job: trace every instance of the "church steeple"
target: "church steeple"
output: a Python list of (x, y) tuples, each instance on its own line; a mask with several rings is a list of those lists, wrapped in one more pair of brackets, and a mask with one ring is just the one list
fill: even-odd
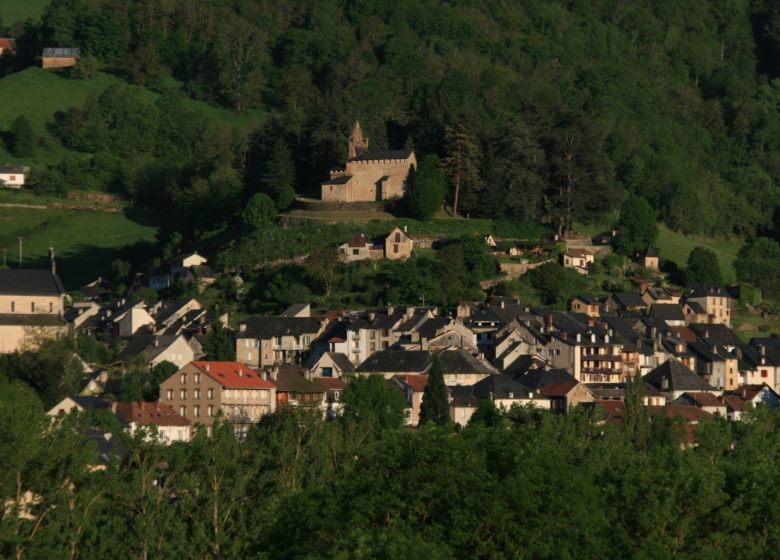
[(349, 139), (348, 148), (348, 159), (351, 160), (355, 158), (361, 151), (368, 149), (368, 139), (363, 137), (363, 133), (358, 120), (356, 121)]

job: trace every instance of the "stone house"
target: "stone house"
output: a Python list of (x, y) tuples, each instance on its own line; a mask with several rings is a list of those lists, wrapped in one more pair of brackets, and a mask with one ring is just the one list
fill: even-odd
[(586, 315), (589, 317), (596, 318), (600, 317), (600, 303), (597, 297), (585, 294), (585, 295), (574, 296), (570, 303), (570, 308), (572, 312), (579, 313)]
[(259, 372), (237, 362), (193, 361), (179, 370), (160, 385), (160, 402), (169, 405), (180, 415), (195, 423), (203, 424), (210, 430), (218, 413), (222, 412), (224, 420), (235, 425), (237, 434), (242, 435), (251, 424), (259, 422), (263, 416), (276, 411), (276, 385)]
[(406, 232), (406, 227), (402, 230), (396, 226), (385, 239), (384, 243), (385, 251), (385, 258), (392, 260), (405, 259), (409, 258), (412, 254), (414, 243)]
[(708, 315), (709, 322), (715, 324), (731, 325), (731, 299), (727, 291), (719, 286), (714, 286), (700, 285), (695, 287), (690, 294), (686, 297), (686, 301), (690, 303), (696, 303), (700, 305)]
[(401, 390), (407, 403), (408, 410), (407, 425), (416, 426), (419, 424), (422, 399), (428, 379), (428, 375), (400, 374), (392, 377), (390, 383), (397, 385)]
[(403, 197), (406, 191), (409, 176), (417, 166), (416, 156), (412, 150), (391, 150), (385, 151), (369, 150), (369, 140), (364, 137), (359, 122), (356, 122), (348, 142), (348, 158), (344, 169), (331, 171), (329, 179), (321, 184), (321, 199), (325, 201), (346, 203), (380, 201)]
[(552, 367), (566, 370), (572, 373), (576, 380), (583, 383), (619, 383), (623, 381), (626, 374), (623, 362), (622, 344), (607, 334), (601, 335), (594, 333), (584, 333), (571, 334), (564, 332), (554, 332), (551, 337), (548, 347)]
[(324, 317), (253, 316), (240, 323), (239, 330), (236, 334), (236, 356), (239, 361), (254, 367), (269, 367), (275, 365), (291, 365), (304, 363), (311, 349), (312, 342), (326, 329), (328, 322)]
[(11, 269), (0, 270), (0, 353), (10, 353), (25, 348), (36, 348), (41, 339), (62, 336), (66, 331), (66, 324), (63, 317), (65, 290), (52, 265), (52, 270)]
[(659, 270), (659, 257), (657, 251), (653, 247), (649, 246), (642, 257), (642, 263), (644, 267), (653, 270)]
[(588, 274), (588, 265), (593, 263), (595, 259), (594, 254), (586, 249), (576, 248), (572, 248), (565, 251), (562, 256), (562, 263), (565, 268), (571, 268), (581, 274), (586, 275)]
[(120, 402), (114, 403), (114, 413), (123, 425), (128, 433), (132, 434), (139, 429), (145, 429), (150, 430), (154, 427), (157, 431), (157, 441), (163, 444), (169, 444), (175, 442), (189, 442), (191, 438), (191, 421), (176, 413), (170, 405), (158, 402), (140, 402)]

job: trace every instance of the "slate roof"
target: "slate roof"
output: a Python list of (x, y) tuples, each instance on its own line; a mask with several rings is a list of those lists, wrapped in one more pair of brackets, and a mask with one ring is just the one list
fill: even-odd
[(684, 321), (685, 319), (682, 307), (678, 304), (651, 304), (649, 313), (650, 317), (666, 321)]
[(581, 295), (574, 296), (571, 301), (579, 300), (589, 305), (595, 305), (599, 304), (598, 298), (588, 294)]
[(648, 306), (642, 298), (640, 294), (635, 292), (620, 292), (612, 294), (612, 299), (618, 307), (624, 308), (639, 307), (643, 308)]
[(42, 54), (43, 58), (78, 58), (80, 55), (80, 49), (78, 48), (46, 47), (48, 48), (44, 48)]
[(4, 165), (0, 165), (0, 173), (7, 174), (13, 173), (16, 174), (24, 174), (25, 170), (24, 166), (20, 165), (10, 164), (6, 164)]
[(417, 328), (418, 332), (421, 337), (427, 340), (434, 338), (438, 330), (444, 328), (449, 322), (447, 318), (443, 317), (434, 317), (426, 320)]
[(96, 409), (101, 410), (109, 409), (113, 406), (111, 402), (100, 397), (92, 396), (71, 396), (70, 399), (77, 404), (84, 410), (94, 410)]
[(300, 393), (324, 393), (327, 389), (326, 385), (310, 380), (305, 377), (305, 370), (298, 368), (291, 368), (287, 367), (278, 369), (275, 374), (276, 378), (273, 382), (277, 388), (277, 392)]
[(58, 296), (66, 292), (58, 276), (49, 270), (31, 269), (2, 269), (0, 272), (0, 294), (7, 295), (28, 295), (51, 296)]
[(688, 297), (691, 298), (714, 297), (730, 297), (727, 291), (721, 286), (716, 286), (700, 284), (693, 287)]
[(244, 322), (246, 326), (245, 330), (237, 333), (237, 338), (253, 338), (265, 340), (278, 336), (310, 334), (319, 332), (321, 325), (320, 318), (316, 317), (287, 317), (265, 316), (255, 316), (247, 318)]
[(548, 370), (540, 369), (532, 369), (516, 380), (530, 391), (538, 392), (542, 389), (551, 385), (561, 383), (571, 383), (578, 384), (577, 380), (565, 369), (552, 369)]
[(406, 150), (364, 150), (357, 154), (352, 160), (353, 161), (391, 160), (396, 159), (407, 159), (413, 154), (412, 150), (404, 149)]
[(426, 372), (431, 365), (432, 357), (431, 352), (425, 351), (410, 351), (385, 350), (375, 353), (369, 357), (354, 370), (359, 373), (385, 373)]
[(481, 362), (470, 353), (463, 349), (458, 349), (454, 350), (444, 350), (439, 353), (439, 356), (444, 374), (488, 374), (495, 373), (495, 370), (487, 366)]
[(472, 386), (472, 393), (474, 397), (480, 400), (493, 398), (494, 399), (525, 399), (530, 398), (529, 391), (522, 385), (509, 376), (500, 374), (493, 374), (479, 381)]
[(651, 246), (648, 246), (644, 254), (644, 256), (649, 257), (657, 257), (659, 256), (655, 248)]
[(706, 314), (706, 311), (699, 302), (691, 301), (687, 301), (685, 302), (695, 314)]
[(175, 335), (166, 335), (158, 336), (144, 332), (140, 332), (133, 335), (128, 341), (126, 346), (116, 357), (116, 362), (125, 362), (140, 355), (147, 362), (151, 361), (166, 350), (172, 343), (176, 341), (179, 337)]
[(28, 314), (12, 313), (14, 314), (0, 314), (0, 325), (8, 326), (12, 325), (17, 326), (63, 326), (66, 324), (64, 319), (58, 315), (42, 313)]
[[(694, 405), (702, 407), (725, 407), (724, 403), (717, 397), (711, 393), (703, 392), (685, 392), (678, 400), (686, 400), (694, 403)], [(682, 404), (675, 402), (669, 404)]]
[(354, 366), (347, 356), (343, 353), (339, 352), (326, 352), (325, 354), (329, 356), (332, 360), (339, 368), (343, 372), (350, 372), (354, 371)]
[[(644, 380), (651, 385), (655, 389), (662, 392), (685, 391), (702, 391), (707, 392), (716, 390), (700, 377), (680, 362), (672, 358), (655, 368), (644, 376)], [(668, 388), (663, 388), (663, 379), (668, 380)]]

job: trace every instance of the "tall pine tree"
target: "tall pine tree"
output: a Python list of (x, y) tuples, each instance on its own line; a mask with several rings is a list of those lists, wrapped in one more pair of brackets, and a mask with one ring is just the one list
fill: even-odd
[(437, 425), (445, 425), (450, 422), (449, 409), (449, 399), (447, 389), (444, 382), (442, 365), (438, 355), (434, 355), (433, 362), (428, 374), (428, 381), (423, 395), (420, 412), (420, 424), (424, 425), (429, 423)]
[(466, 130), (461, 124), (454, 127), (447, 127), (445, 131), (445, 143), (446, 155), (442, 162), (442, 168), (445, 175), (453, 186), (453, 216), (457, 216), (460, 204), (467, 215), (478, 209), (480, 195), (485, 188), (479, 173), (482, 154), (477, 142)]

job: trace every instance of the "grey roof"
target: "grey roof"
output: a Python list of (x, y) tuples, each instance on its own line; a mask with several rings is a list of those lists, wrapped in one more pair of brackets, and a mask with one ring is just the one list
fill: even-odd
[(305, 371), (299, 368), (284, 367), (277, 370), (275, 374), (276, 378), (272, 380), (276, 387), (277, 391), (295, 393), (325, 393), (324, 388), (319, 384), (306, 378)]
[(448, 324), (448, 319), (444, 317), (435, 317), (428, 319), (419, 326), (417, 330), (421, 338), (428, 340), (435, 337), (438, 330), (444, 327)]
[(702, 338), (709, 338), (720, 344), (730, 346), (743, 346), (742, 341), (736, 333), (726, 325), (720, 324), (694, 323), (688, 326), (696, 335)]
[(547, 386), (557, 383), (571, 383), (578, 384), (577, 380), (565, 369), (552, 369), (548, 370), (540, 369), (531, 369), (516, 381), (531, 391), (537, 392)]
[(327, 352), (327, 354), (339, 368), (343, 372), (351, 372), (355, 370), (354, 366), (349, 359), (344, 353), (338, 352)]
[(100, 397), (90, 396), (71, 396), (70, 399), (82, 408), (86, 410), (103, 409), (110, 409), (112, 405), (111, 402)]
[(699, 314), (706, 314), (706, 311), (699, 302), (691, 301), (686, 301), (686, 303), (691, 309), (694, 313)]
[(425, 351), (411, 351), (383, 350), (372, 355), (360, 364), (354, 371), (361, 373), (368, 373), (372, 372), (381, 373), (422, 373), (427, 371), (431, 364), (432, 358), (431, 352)]
[(247, 318), (244, 322), (246, 329), (237, 333), (237, 338), (253, 338), (266, 340), (276, 336), (297, 335), (319, 333), (321, 326), (321, 320), (317, 317), (286, 317), (264, 316), (253, 316)]
[(589, 305), (596, 305), (600, 302), (597, 297), (587, 294), (583, 294), (572, 297), (572, 301), (576, 300), (580, 300)]
[(649, 313), (650, 317), (666, 321), (684, 321), (685, 319), (682, 307), (678, 304), (652, 304)]
[(13, 313), (11, 314), (0, 314), (0, 325), (7, 326), (13, 325), (18, 326), (65, 326), (65, 319), (55, 314), (39, 313), (29, 314)]
[(24, 166), (20, 165), (10, 164), (6, 164), (4, 165), (0, 165), (0, 173), (15, 173), (24, 174), (25, 170)]
[(47, 47), (43, 49), (42, 57), (47, 58), (78, 58), (80, 55), (80, 49), (78, 48)]
[(465, 349), (458, 349), (456, 350), (444, 350), (439, 353), (439, 356), (444, 374), (470, 374), (474, 373), (481, 374), (491, 374), (496, 372), (482, 363)]
[(479, 381), (472, 386), (472, 393), (474, 397), (481, 400), (493, 398), (498, 399), (525, 398), (530, 398), (529, 391), (522, 385), (509, 376), (500, 374), (493, 374)]
[[(715, 389), (691, 370), (678, 361), (672, 358), (657, 367), (644, 376), (644, 380), (648, 383), (655, 389), (659, 391), (712, 391)], [(664, 380), (668, 381), (668, 387), (663, 386)]]
[(717, 297), (730, 297), (727, 291), (721, 286), (717, 286), (700, 284), (694, 286), (687, 298)]
[(179, 336), (169, 335), (158, 336), (141, 332), (132, 336), (123, 350), (116, 357), (116, 362), (124, 362), (132, 359), (140, 355), (147, 362), (151, 361), (167, 349)]
[(327, 180), (322, 183), (324, 185), (340, 185), (348, 183), (352, 179), (352, 175), (345, 175), (337, 177)]
[(642, 298), (640, 294), (635, 292), (620, 292), (612, 294), (612, 299), (616, 304), (618, 306), (623, 308), (636, 307), (647, 307), (647, 303)]
[(644, 256), (649, 257), (657, 257), (659, 256), (655, 248), (651, 246), (648, 246), (645, 252)]
[(58, 296), (64, 293), (65, 290), (58, 276), (49, 270), (33, 269), (2, 269), (0, 272), (0, 294), (7, 295), (27, 295)]
[(353, 161), (386, 160), (397, 159), (408, 159), (413, 153), (413, 151), (407, 149), (403, 150), (365, 150), (360, 152), (353, 159)]

